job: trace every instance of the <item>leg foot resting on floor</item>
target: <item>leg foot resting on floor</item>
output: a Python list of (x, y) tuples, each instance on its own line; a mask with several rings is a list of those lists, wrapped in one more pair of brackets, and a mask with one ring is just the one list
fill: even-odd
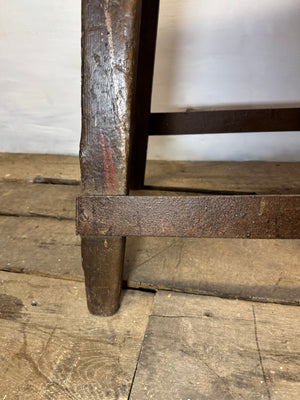
[(97, 315), (108, 316), (113, 314), (118, 310), (120, 303), (120, 298), (122, 283), (122, 274), (125, 246), (125, 238), (119, 237), (82, 237), (82, 261), (85, 277), (87, 300), (88, 308), (91, 313)]

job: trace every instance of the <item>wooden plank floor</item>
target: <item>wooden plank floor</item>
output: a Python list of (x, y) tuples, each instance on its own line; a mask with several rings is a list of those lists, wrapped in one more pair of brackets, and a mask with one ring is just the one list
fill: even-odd
[[(158, 238), (128, 238), (124, 276), (125, 287), (121, 310), (112, 318), (100, 318), (89, 315), (86, 308), (80, 252), (80, 239), (75, 236), (74, 201), (80, 190), (78, 160), (74, 157), (0, 154), (0, 248), (0, 377), (0, 400), (129, 399), (206, 399), (253, 399), (292, 400), (300, 398), (299, 325), (300, 279), (299, 272), (300, 240), (231, 240)], [(300, 193), (300, 163), (173, 163), (149, 162), (147, 168), (147, 184), (162, 188), (166, 186), (210, 190)], [(198, 295), (204, 294), (256, 300), (255, 303)], [(156, 294), (131, 289), (158, 289)], [(275, 302), (291, 305), (263, 304), (256, 301)]]
[[(128, 238), (127, 243), (124, 279), (127, 286), (132, 288), (169, 289), (198, 294), (212, 294), (220, 296), (294, 304), (300, 304), (300, 280), (299, 276), (300, 240), (251, 240), (151, 238)], [(22, 155), (0, 154), (0, 226), (4, 234), (1, 239), (0, 270), (11, 270), (70, 279), (83, 280), (80, 253), (80, 239), (75, 236), (74, 222), (75, 198), (80, 191), (80, 186), (65, 183), (79, 182), (79, 172), (78, 159), (74, 157), (39, 155)], [(300, 163), (220, 163), (156, 162), (152, 161), (147, 164), (147, 183), (155, 186), (172, 186), (211, 189), (251, 191), (290, 192), (300, 193)], [(37, 176), (41, 182), (45, 178), (61, 184), (32, 184)], [(36, 256), (32, 259), (32, 246), (34, 242)], [(18, 252), (14, 250), (21, 244), (23, 249)]]
[[(189, 293), (206, 294), (214, 294), (218, 296), (296, 304), (300, 303), (299, 273), (300, 245), (299, 240), (289, 241), (275, 240), (261, 241), (197, 239), (153, 238), (128, 238), (127, 243), (124, 277), (125, 286), (132, 288), (159, 289), (170, 289)], [(0, 270), (21, 272), (83, 281), (80, 251), (80, 238), (75, 235), (74, 221), (58, 220), (53, 218), (2, 216), (0, 220), (1, 237)]]
[(91, 400), (110, 399), (127, 399), (130, 389), (153, 300), (153, 293), (125, 290), (120, 311), (115, 316), (108, 318), (93, 317), (87, 310), (83, 283), (10, 273), (0, 272), (0, 375), (0, 400), (34, 400), (49, 399), (53, 400), (82, 399)]
[(50, 177), (55, 179), (80, 181), (80, 170), (78, 157), (53, 155), (35, 154), (0, 153), (0, 180), (7, 182), (22, 182), (31, 183), (38, 177)]
[(237, 399), (258, 400), (262, 399), (283, 400), (300, 399), (300, 393), (300, 323), (300, 308), (298, 307), (220, 299), (212, 297), (190, 295), (171, 292), (158, 292), (155, 298), (154, 306), (146, 333), (130, 399), (135, 400), (153, 399), (168, 400), (192, 399), (199, 400), (215, 399), (222, 400)]
[(60, 280), (0, 272), (0, 365), (1, 371), (0, 398), (9, 400), (72, 399), (96, 400), (117, 399), (174, 399), (219, 400), (228, 399), (262, 399), (283, 400), (298, 399), (300, 391), (300, 359), (299, 326), (300, 307), (257, 303), (162, 291), (157, 293), (147, 329), (147, 323), (154, 294), (129, 290), (124, 293), (121, 310), (112, 318), (102, 318), (91, 316), (86, 310), (83, 284)]
[[(192, 162), (182, 161), (170, 162), (149, 160), (147, 163), (145, 184), (149, 186), (190, 188), (200, 190), (221, 190), (264, 193), (291, 193), (300, 194), (300, 162)], [(61, 183), (79, 183), (80, 179), (79, 161), (78, 157), (49, 155), (0, 153), (0, 181), (11, 182), (33, 182), (37, 177), (39, 182), (43, 178), (61, 179)]]

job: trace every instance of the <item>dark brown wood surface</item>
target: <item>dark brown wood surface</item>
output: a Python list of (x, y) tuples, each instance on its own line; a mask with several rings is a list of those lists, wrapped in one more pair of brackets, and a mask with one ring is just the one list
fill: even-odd
[(142, 0), (142, 9), (139, 36), (139, 47), (136, 86), (134, 112), (135, 131), (132, 140), (132, 155), (130, 173), (130, 187), (133, 189), (141, 189), (144, 184), (149, 128), (149, 124), (151, 105), (152, 86), (154, 67), (156, 40), (159, 9), (159, 0)]
[(82, 196), (77, 199), (77, 230), (81, 235), (124, 236), (146, 236), (229, 238), (269, 239), (300, 239), (300, 195), (238, 196), (204, 196), (158, 196), (154, 197), (148, 196)]
[(1, 373), (0, 386), (0, 400), (65, 400), (69, 399), (96, 400), (122, 400), (128, 397), (148, 319), (153, 304), (153, 294), (135, 291), (124, 291), (122, 307), (116, 315), (110, 318), (95, 317), (89, 313), (86, 306), (84, 284), (77, 282), (0, 272), (0, 369)]
[(297, 399), (299, 395), (300, 344), (298, 339), (300, 334), (299, 320), (300, 316), (300, 308), (296, 307), (227, 300), (204, 296), (185, 295), (168, 292), (157, 292), (153, 309), (146, 333), (131, 393), (130, 400), (154, 399), (167, 400), (191, 399), (204, 400), (220, 399), (283, 400)]
[[(84, 193), (95, 193), (105, 195), (126, 195), (128, 191), (129, 160), (130, 152), (130, 137), (133, 133), (133, 99), (136, 71), (138, 39), (141, 3), (137, 0), (120, 0), (112, 2), (107, 0), (82, 0), (82, 131), (80, 149), (81, 176)], [(110, 315), (118, 309), (120, 299), (121, 281), (125, 244), (125, 237), (98, 239), (85, 237), (82, 241), (82, 259), (86, 280), (87, 299), (90, 311), (100, 315)]]
[(191, 134), (226, 133), (256, 132), (277, 131), (300, 131), (300, 108), (273, 108), (272, 109), (224, 110), (183, 112), (165, 113), (156, 113), (150, 115), (149, 135), (174, 135)]
[(131, 129), (133, 90), (136, 66), (138, 30), (139, 24), (139, 0), (120, 0), (112, 2), (105, 0), (83, 0), (82, 7), (82, 66), (83, 70), (82, 83), (82, 133), (80, 151), (81, 174), (84, 191), (90, 193), (113, 194), (126, 194), (128, 190), (128, 176), (129, 140)]

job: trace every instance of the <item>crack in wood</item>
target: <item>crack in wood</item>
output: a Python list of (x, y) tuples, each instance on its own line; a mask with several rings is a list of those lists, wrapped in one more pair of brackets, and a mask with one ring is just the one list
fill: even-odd
[(155, 258), (160, 255), (166, 252), (171, 248), (175, 246), (173, 243), (172, 244), (167, 246), (168, 247), (165, 247), (161, 250), (150, 257), (143, 261), (139, 264), (137, 265), (135, 269), (136, 269), (147, 263)]
[(29, 214), (23, 213), (14, 213), (4, 212), (0, 212), (0, 217), (12, 217), (35, 218), (44, 218), (55, 219), (61, 221), (73, 221), (75, 220), (75, 216), (74, 218), (55, 215), (43, 214), (31, 212), (27, 213)]
[[(136, 363), (135, 369), (133, 375), (130, 386), (128, 394), (127, 400), (130, 400), (132, 391), (134, 384), (139, 363), (142, 353), (142, 352), (144, 345), (146, 337), (146, 332), (145, 332), (142, 343), (141, 344), (140, 349)], [(148, 320), (147, 326), (148, 324), (149, 326), (149, 322), (151, 315), (149, 315)]]
[(263, 364), (261, 352), (259, 343), (258, 339), (257, 326), (256, 314), (255, 313), (254, 305), (252, 305), (253, 318), (254, 324), (254, 328), (255, 338), (259, 360), (260, 365), (263, 377), (264, 383), (265, 383), (266, 391), (268, 396), (268, 400), (271, 400), (271, 394), (269, 388), (268, 382), (265, 370)]
[(79, 186), (81, 185), (81, 181), (79, 180), (71, 179), (55, 178), (38, 176), (33, 179), (32, 183), (37, 184), (43, 184), (62, 185), (70, 185)]

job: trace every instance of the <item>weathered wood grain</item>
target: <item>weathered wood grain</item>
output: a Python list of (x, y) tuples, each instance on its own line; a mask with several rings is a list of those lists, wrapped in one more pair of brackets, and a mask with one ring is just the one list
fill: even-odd
[(30, 216), (53, 217), (51, 218), (75, 220), (75, 212), (76, 196), (79, 195), (80, 190), (79, 186), (67, 185), (37, 184), (29, 184), (17, 182), (0, 182), (0, 195), (1, 199), (0, 206), (0, 215)]
[[(0, 215), (7, 215), (32, 216), (47, 216), (59, 219), (75, 219), (75, 214), (76, 198), (80, 193), (80, 187), (77, 185), (51, 184), (31, 184), (20, 182), (4, 182), (0, 180), (0, 195), (1, 199), (0, 206)], [(194, 197), (195, 193), (191, 192), (159, 190), (131, 190), (130, 195), (163, 196), (180, 196), (185, 195)]]
[[(169, 161), (147, 160), (145, 184), (149, 186), (164, 187), (172, 187), (211, 190), (253, 192), (268, 194), (296, 194), (300, 193), (300, 163), (290, 162), (207, 162)], [(78, 157), (52, 155), (22, 154), (0, 153), (0, 181), (32, 182), (37, 177), (47, 177), (55, 179), (70, 180), (79, 182), (80, 178), (79, 163)]]
[(63, 277), (67, 279), (78, 279), (83, 280), (83, 274), (81, 266), (80, 243), (80, 238), (75, 235), (74, 230), (74, 221), (61, 221), (50, 218), (16, 217), (0, 217), (0, 228), (1, 232), (0, 239), (0, 269), (44, 275), (49, 275), (57, 277)]
[[(76, 197), (80, 194), (80, 187), (76, 185), (46, 184), (31, 184), (19, 182), (6, 182), (0, 181), (0, 215), (5, 216), (47, 217), (59, 219), (75, 220)], [(169, 195), (171, 192), (152, 190), (140, 190), (131, 192), (138, 195), (150, 195), (154, 196), (161, 195)], [(172, 195), (182, 195), (182, 192), (172, 192)], [(187, 195), (191, 195), (191, 193), (184, 193)]]
[(183, 237), (265, 239), (300, 239), (300, 195), (250, 195), (244, 196), (238, 195), (230, 196), (226, 195), (170, 196), (93, 196), (80, 196), (77, 200), (77, 231), (80, 235), (101, 236), (116, 236)]
[(294, 304), (300, 304), (300, 281), (299, 276), (300, 240), (255, 240), (249, 241), (241, 239), (230, 240), (226, 239), (137, 238), (128, 238), (125, 261), (124, 278), (131, 287), (155, 289), (169, 289), (188, 293), (216, 295), (216, 296)]
[(84, 191), (89, 193), (114, 194), (126, 194), (128, 190), (128, 161), (130, 149), (129, 144), (129, 139), (132, 128), (133, 91), (135, 79), (139, 22), (139, 0), (120, 0), (113, 2), (106, 0), (83, 0), (82, 5), (82, 130), (80, 149), (80, 160), (82, 181)]
[[(125, 263), (123, 279), (128, 287), (152, 289), (167, 289), (199, 294), (212, 294), (218, 296), (239, 298), (295, 304), (300, 304), (300, 284), (299, 280), (300, 240), (294, 240), (232, 240), (161, 238), (128, 238), (125, 256)], [(0, 239), (0, 269), (5, 270), (77, 280), (83, 280), (80, 252), (80, 238), (74, 235), (74, 222), (45, 218), (0, 217), (1, 234)]]
[[(146, 181), (148, 185), (159, 187), (176, 187), (207, 190), (234, 191), (266, 193), (274, 193), (295, 194), (300, 193), (300, 163), (275, 163), (224, 163), (170, 162), (148, 161)], [(75, 199), (80, 191), (80, 187), (76, 185), (47, 184), (21, 185), (22, 182), (29, 182), (37, 176), (40, 167), (44, 175), (54, 179), (60, 179), (75, 181), (79, 177), (75, 175), (78, 168), (78, 160), (72, 157), (56, 156), (43, 156), (31, 155), (32, 159), (27, 155), (4, 156), (0, 152), (0, 194), (1, 198), (0, 207), (0, 213), (29, 215), (34, 214), (44, 214), (64, 218), (75, 217)], [(162, 190), (146, 190), (142, 191), (131, 191), (130, 194), (134, 195), (143, 193), (143, 195), (181, 195), (185, 192), (178, 192)], [(65, 161), (68, 175), (60, 175)], [(5, 181), (5, 171), (9, 171), (12, 181)], [(69, 160), (73, 161), (68, 164)]]
[(113, 318), (101, 318), (93, 316), (87, 310), (83, 283), (20, 275), (0, 272), (0, 368), (1, 372), (0, 389), (0, 398), (10, 400), (38, 400), (42, 399), (53, 400), (79, 399), (94, 400), (102, 399), (109, 400), (127, 400), (153, 300), (153, 294), (134, 291), (125, 291), (120, 311)]
[(16, 181), (19, 182), (33, 182), (36, 177), (49, 177), (55, 179), (74, 181), (75, 183), (80, 181), (79, 157), (71, 156), (37, 154), (26, 154), (4, 153), (0, 153), (0, 181), (12, 182)]
[(250, 399), (287, 400), (299, 398), (300, 390), (300, 347), (299, 340), (300, 330), (299, 326), (300, 308), (287, 306), (254, 303), (164, 292), (157, 292), (153, 310), (146, 333), (130, 398), (131, 400), (154, 399), (195, 399), (199, 400), (218, 399)]
[[(137, 53), (141, 3), (137, 0), (120, 0), (112, 2), (107, 0), (82, 0), (82, 130), (80, 148), (80, 157), (81, 175), (84, 193), (123, 195), (128, 193), (129, 160), (130, 150), (130, 137), (133, 133), (133, 101), (136, 70)], [(85, 274), (86, 289), (89, 309), (92, 313), (102, 315), (110, 315), (118, 309), (120, 300), (121, 281), (125, 244), (125, 237), (98, 239), (86, 235), (82, 239), (82, 263)]]
[[(300, 299), (298, 269), (299, 271), (300, 249), (299, 240), (259, 240), (247, 241), (243, 240), (152, 238), (128, 238), (127, 242), (124, 279), (130, 287), (144, 288), (169, 289), (200, 294), (204, 293), (265, 301), (299, 303)], [(79, 187), (60, 185), (26, 185), (6, 182), (0, 185), (1, 193), (0, 214), (25, 215), (31, 218), (15, 217), (0, 217), (1, 232), (0, 239), (0, 268), (31, 273), (83, 280), (80, 252), (80, 240), (75, 235), (75, 224), (71, 221), (52, 220), (48, 218), (32, 218), (40, 213), (60, 218), (68, 218), (74, 215), (75, 194), (79, 191)], [(199, 187), (249, 191), (276, 190), (287, 192), (293, 183), (292, 189), (296, 194), (299, 187), (299, 163), (258, 163), (213, 163), (163, 162), (155, 161), (147, 163), (149, 183), (160, 186), (175, 185), (195, 188)], [(9, 171), (18, 183), (18, 176), (27, 182), (41, 170), (44, 176), (76, 179), (75, 171), (79, 169), (77, 157), (7, 154), (0, 154), (0, 163), (1, 169), (0, 180), (4, 181), (4, 172)], [(60, 172), (69, 174), (59, 176)]]
[(182, 162), (148, 161), (146, 168), (146, 177), (145, 184), (150, 186), (167, 187), (175, 187), (210, 190), (229, 191), (254, 192), (258, 194), (300, 194), (300, 163), (262, 162)]

